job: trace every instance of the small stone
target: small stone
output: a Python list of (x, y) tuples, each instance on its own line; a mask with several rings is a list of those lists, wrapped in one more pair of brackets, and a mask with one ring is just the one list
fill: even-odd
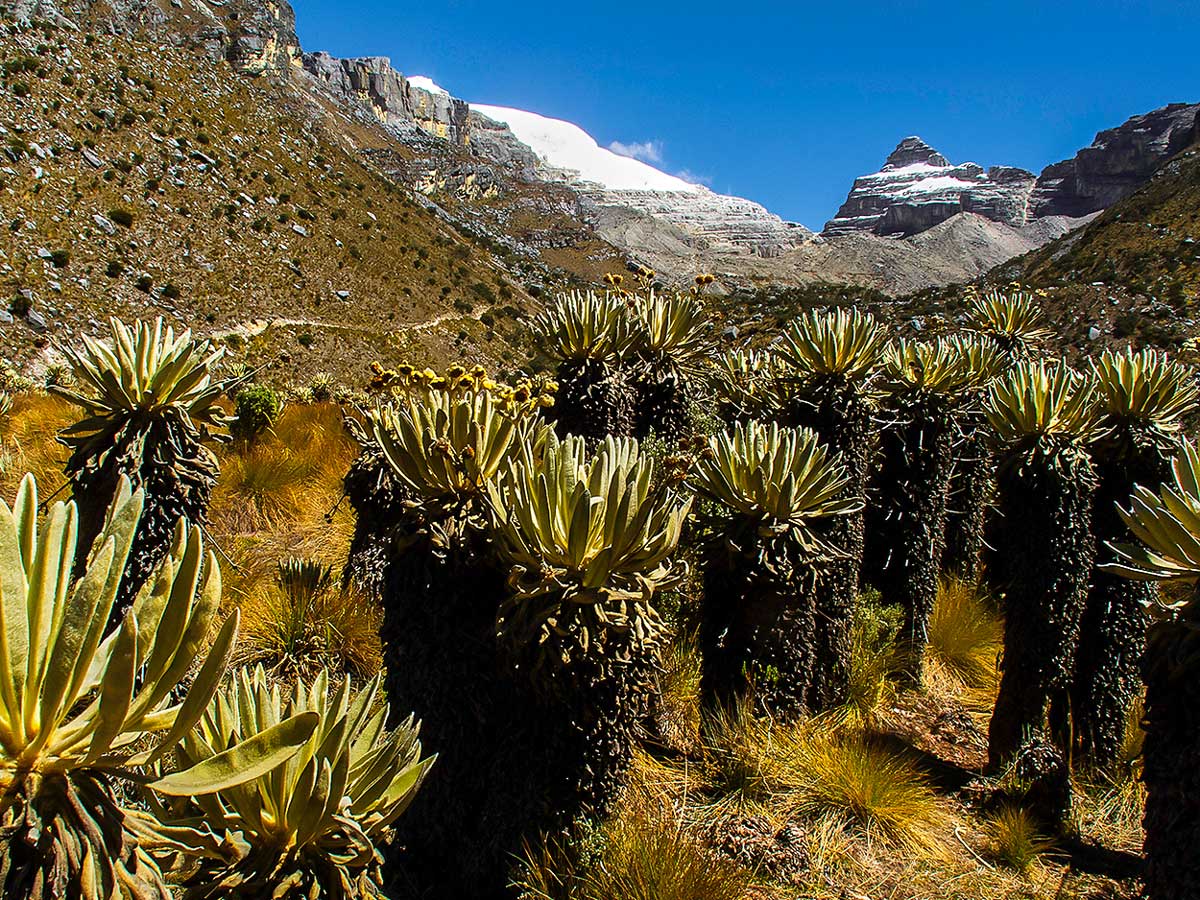
[(352, 293), (348, 290), (339, 290), (335, 292), (335, 293), (338, 298), (342, 300), (348, 300)]
[(1089, 327), (1087, 334), (1088, 340), (1093, 341), (1097, 340), (1101, 335), (1101, 331), (1095, 324)]
[(104, 164), (102, 160), (89, 148), (85, 147), (82, 151), (82, 155), (85, 161), (87, 162), (95, 168), (102, 168)]
[(33, 330), (39, 333), (44, 333), (47, 329), (47, 323), (44, 317), (36, 310), (29, 310), (25, 317), (26, 321)]
[(107, 235), (111, 236), (115, 234), (116, 230), (116, 226), (106, 217), (99, 214), (93, 214), (93, 221), (99, 229)]

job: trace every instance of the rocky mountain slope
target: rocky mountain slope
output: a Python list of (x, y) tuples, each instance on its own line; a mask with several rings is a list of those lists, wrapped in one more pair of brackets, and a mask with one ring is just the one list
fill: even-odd
[(1049, 217), (1064, 220), (1089, 216), (1126, 197), (1143, 185), (1162, 164), (1200, 136), (1200, 104), (1174, 104), (1131, 118), (1120, 126), (1099, 133), (1091, 146), (1080, 150), (1074, 158), (1047, 166), (1039, 176), (1015, 167), (995, 166), (985, 169), (974, 163), (953, 164), (917, 136), (903, 139), (878, 172), (857, 178), (843, 206), (821, 232), (827, 237), (855, 232), (907, 236), (920, 233), (960, 213), (970, 212), (1019, 228)]
[(5, 66), (0, 108), (8, 157), (0, 190), (13, 224), (0, 237), (0, 274), (20, 309), (32, 298), (33, 318), (0, 336), (5, 354), (45, 357), (47, 336), (74, 319), (90, 323), (106, 310), (160, 309), (192, 325), (248, 343), (252, 363), (291, 342), (310, 346), (326, 332), (359, 336), (336, 344), (348, 364), (367, 353), (401, 355), (413, 344), (445, 357), (465, 348), (502, 361), (507, 335), (520, 339), (519, 318), (541, 293), (640, 262), (675, 280), (710, 270), (734, 293), (762, 286), (855, 285), (895, 295), (969, 281), (1072, 230), (1092, 211), (1131, 190), (1196, 131), (1196, 106), (1175, 105), (1131, 120), (1037, 178), (1019, 169), (953, 164), (916, 137), (902, 141), (879, 173), (858, 179), (845, 206), (821, 236), (781, 219), (752, 201), (718, 194), (607, 150), (573, 124), (503, 107), (473, 107), (422, 76), (405, 76), (384, 57), (341, 59), (301, 49), (287, 0), (0, 0), (0, 10), (49, 24), (12, 31), (0, 41)]
[(0, 232), (0, 356), (42, 371), (56, 359), (55, 342), (82, 332), (98, 333), (106, 316), (165, 316), (171, 323), (218, 337), (236, 360), (253, 367), (281, 359), (280, 377), (301, 382), (316, 369), (331, 369), (348, 384), (362, 384), (369, 360), (444, 359), (465, 354), (502, 367), (526, 332), (520, 321), (534, 302), (525, 286), (546, 277), (546, 268), (474, 238), (448, 222), (424, 198), (383, 175), (363, 153), (364, 145), (402, 150), (383, 136), (314, 106), (309, 96), (283, 80), (240, 78), (207, 58), (205, 48), (188, 41), (150, 45), (77, 18), (81, 27), (0, 23), (0, 200), (5, 226)]
[(1175, 103), (1143, 115), (1134, 116), (1118, 127), (1100, 132), (1090, 146), (1079, 151), (1074, 158), (1054, 164), (1043, 170), (1030, 200), (1031, 217), (1051, 215), (1080, 216), (1104, 209), (1129, 196), (1145, 184), (1163, 163), (1200, 139), (1200, 104)]

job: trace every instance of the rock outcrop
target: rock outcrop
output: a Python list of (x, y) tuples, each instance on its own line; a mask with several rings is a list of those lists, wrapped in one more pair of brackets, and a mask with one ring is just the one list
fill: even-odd
[(922, 232), (960, 213), (974, 213), (992, 220), (1017, 227), (1026, 224), (1028, 201), (1036, 180), (1032, 173), (1015, 167), (996, 166), (986, 169), (974, 163), (953, 164), (917, 136), (904, 138), (889, 156), (879, 172), (857, 178), (845, 202), (823, 231), (826, 236), (862, 231), (883, 235), (907, 236)]
[(384, 125), (403, 127), (411, 122), (429, 134), (465, 147), (469, 134), (469, 108), (467, 102), (411, 85), (405, 77), (393, 67), (387, 57), (376, 56), (345, 59), (334, 57), (324, 52), (303, 54), (303, 68), (343, 102), (360, 102), (366, 105)]
[(1148, 181), (1150, 177), (1166, 160), (1200, 140), (1200, 104), (1175, 103), (1142, 115), (1132, 117), (1120, 126), (1100, 132), (1090, 146), (1082, 149), (1073, 158), (1047, 166), (1039, 178), (1030, 203), (1032, 217), (1052, 215), (1081, 216), (1103, 209), (1130, 195)]

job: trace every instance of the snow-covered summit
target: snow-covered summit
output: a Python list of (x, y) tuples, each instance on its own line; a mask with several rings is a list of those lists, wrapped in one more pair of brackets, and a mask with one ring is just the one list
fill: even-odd
[(657, 191), (699, 193), (705, 189), (659, 170), (641, 161), (624, 156), (602, 147), (585, 131), (575, 124), (530, 112), (505, 107), (472, 103), (471, 108), (489, 118), (507, 125), (518, 140), (530, 147), (539, 158), (550, 167), (577, 173), (580, 180), (594, 183), (608, 190), (619, 191)]

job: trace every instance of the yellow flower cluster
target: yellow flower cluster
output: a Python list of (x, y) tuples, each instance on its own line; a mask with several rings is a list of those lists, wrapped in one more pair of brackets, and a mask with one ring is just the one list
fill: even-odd
[(459, 364), (452, 365), (442, 375), (428, 367), (419, 369), (410, 364), (402, 364), (394, 369), (385, 369), (378, 361), (370, 364), (372, 375), (369, 387), (374, 390), (388, 390), (395, 394), (408, 394), (438, 391), (456, 395), (471, 392), (487, 392), (507, 406), (509, 412), (531, 412), (536, 409), (552, 406), (559, 385), (551, 380), (534, 382), (526, 378), (512, 385), (490, 379), (483, 365), (476, 365), (469, 369)]

